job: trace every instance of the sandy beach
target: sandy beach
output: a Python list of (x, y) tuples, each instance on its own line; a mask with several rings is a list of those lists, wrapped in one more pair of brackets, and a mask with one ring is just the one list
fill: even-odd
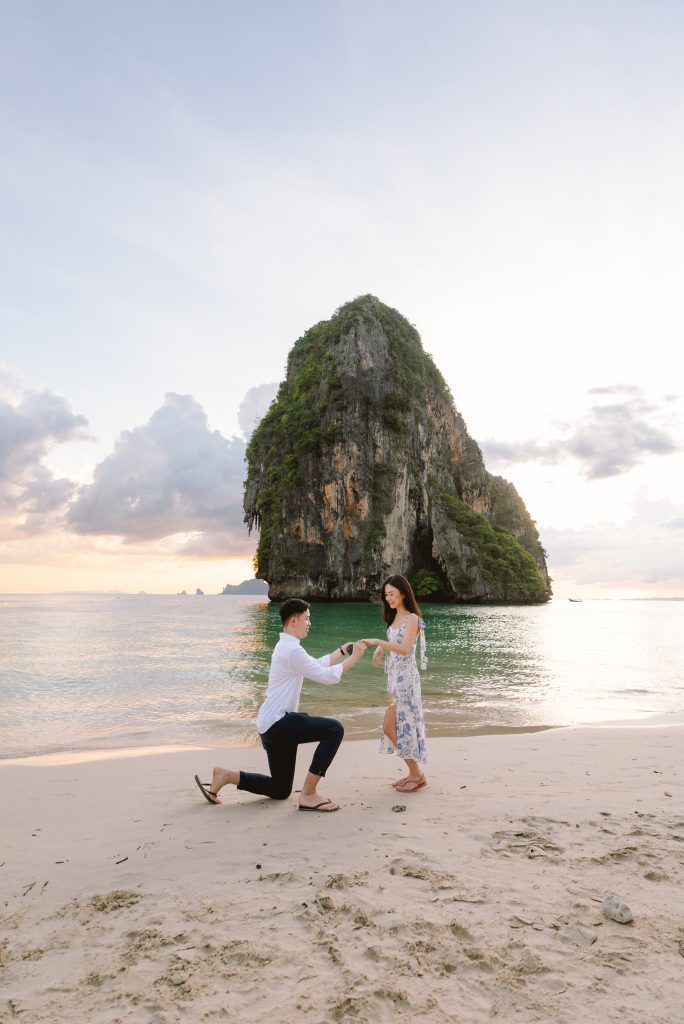
[[(293, 798), (280, 804), (227, 789), (223, 806), (207, 805), (192, 780), (195, 770), (207, 779), (213, 762), (262, 771), (266, 760), (261, 750), (169, 752), (55, 765), (5, 764), (0, 767), (3, 844), (0, 856), (0, 1019), (4, 1022), (159, 1022), (239, 1020), (244, 1024), (345, 1021), (510, 1022), (603, 1022), (669, 1024), (684, 1021), (684, 810), (681, 772), (684, 728), (587, 728), (430, 741), (429, 787), (415, 794), (396, 794), (388, 782), (399, 774), (400, 761), (378, 755), (375, 741), (344, 743), (324, 788), (345, 806), (332, 815), (300, 813)], [(635, 921), (623, 925), (604, 917), (601, 901), (614, 892), (631, 907)], [(307, 749), (300, 751), (298, 779), (308, 764)]]

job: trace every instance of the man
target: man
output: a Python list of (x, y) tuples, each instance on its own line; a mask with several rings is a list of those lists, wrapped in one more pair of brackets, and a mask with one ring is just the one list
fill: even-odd
[(311, 623), (309, 603), (301, 599), (289, 598), (279, 608), (283, 629), (273, 653), (266, 696), (257, 716), (257, 728), (269, 762), (270, 776), (217, 767), (213, 769), (211, 784), (201, 783), (197, 774), (194, 779), (209, 803), (221, 804), (218, 794), (225, 785), (234, 785), (239, 789), (281, 800), (286, 799), (292, 791), (298, 744), (318, 742), (299, 799), (299, 810), (330, 812), (339, 810), (339, 805), (317, 792), (317, 787), (330, 765), (341, 743), (344, 733), (343, 725), (337, 720), (309, 715), (297, 711), (304, 677), (323, 684), (334, 684), (362, 658), (367, 646), (363, 640), (345, 645), (329, 655), (314, 660), (301, 646), (300, 641), (307, 636)]

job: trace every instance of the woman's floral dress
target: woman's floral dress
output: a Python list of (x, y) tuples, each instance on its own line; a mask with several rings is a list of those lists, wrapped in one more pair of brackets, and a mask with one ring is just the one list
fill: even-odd
[[(411, 650), (405, 656), (391, 651), (385, 656), (385, 670), (387, 674), (388, 690), (395, 698), (397, 743), (396, 752), (402, 758), (415, 760), (424, 764), (427, 763), (427, 756), (420, 677), (416, 660), (416, 646), (420, 641), (421, 669), (428, 667), (425, 651), (424, 621), (419, 619), (419, 632)], [(388, 626), (387, 637), (391, 643), (399, 644), (403, 641), (408, 619), (399, 627)], [(381, 752), (391, 754), (395, 752), (390, 739), (383, 733), (380, 748)]]

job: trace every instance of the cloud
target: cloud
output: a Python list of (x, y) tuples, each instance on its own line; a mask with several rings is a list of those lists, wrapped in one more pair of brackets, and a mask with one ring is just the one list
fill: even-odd
[(684, 506), (669, 499), (650, 500), (643, 489), (635, 496), (631, 518), (620, 526), (613, 523), (594, 523), (577, 530), (545, 528), (543, 532), (544, 545), (548, 549), (551, 573), (581, 584), (647, 585), (668, 583), (684, 591), (684, 547), (672, 531), (684, 527)]
[(514, 463), (534, 461), (555, 464), (570, 459), (577, 459), (589, 480), (603, 479), (626, 473), (652, 455), (668, 455), (680, 450), (681, 444), (672, 436), (672, 423), (661, 424), (662, 413), (659, 407), (647, 400), (639, 387), (621, 385), (590, 390), (590, 395), (623, 400), (591, 405), (582, 423), (562, 425), (560, 436), (546, 441), (531, 439), (519, 442), (503, 442), (491, 439), (480, 444), (486, 459), (496, 463)]
[(245, 437), (249, 438), (275, 398), (279, 387), (278, 383), (256, 385), (248, 390), (238, 410), (238, 422)]
[(74, 493), (75, 485), (66, 478), (57, 478), (42, 462), (52, 448), (70, 441), (87, 438), (85, 431), (88, 422), (85, 417), (74, 413), (65, 398), (48, 391), (19, 391), (19, 379), (3, 368), (0, 374), (0, 514), (24, 532), (34, 533), (44, 529)]
[(641, 389), (635, 385), (621, 385), (598, 386), (591, 388), (587, 391), (591, 395), (604, 395), (627, 394), (640, 395)]
[[(206, 531), (183, 538), (180, 544), (176, 546), (174, 553), (177, 557), (200, 559), (224, 559), (229, 556), (252, 554), (255, 547), (254, 537), (249, 541), (242, 533), (236, 538), (235, 530), (228, 529)], [(240, 530), (246, 532), (246, 528), (243, 523)]]
[[(131, 548), (140, 543), (150, 547), (164, 538), (171, 538), (169, 551), (174, 557), (211, 559), (252, 554), (254, 543), (244, 525), (242, 503), (246, 445), (245, 437), (226, 438), (218, 431), (210, 430), (204, 409), (192, 396), (170, 393), (147, 423), (121, 433), (113, 452), (94, 468), (93, 482), (79, 487), (73, 480), (56, 476), (42, 461), (55, 445), (87, 438), (85, 417), (75, 414), (65, 399), (48, 391), (28, 391), (23, 381), (0, 364), (0, 537), (19, 546), (19, 537), (57, 537), (55, 530), (66, 530), (73, 535), (119, 538)], [(274, 383), (251, 387), (240, 406), (240, 424), (248, 438), (278, 390)]]
[(96, 466), (92, 483), (82, 487), (68, 511), (67, 522), (72, 530), (81, 534), (118, 535), (130, 541), (151, 541), (178, 534), (195, 534), (188, 542), (188, 554), (226, 555), (251, 552), (255, 543), (249, 539), (243, 522), (242, 493), (245, 470), (245, 441), (241, 438), (225, 438), (220, 432), (209, 430), (206, 413), (192, 396), (169, 393), (161, 406), (144, 425), (122, 433), (112, 453)]

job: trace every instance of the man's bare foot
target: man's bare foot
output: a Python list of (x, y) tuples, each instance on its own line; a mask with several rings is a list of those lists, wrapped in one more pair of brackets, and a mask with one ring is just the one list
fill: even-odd
[(222, 802), (218, 796), (210, 791), (210, 783), (203, 783), (197, 774), (195, 774), (194, 779), (198, 787), (207, 801), (212, 804), (221, 804)]
[(218, 767), (214, 767), (212, 774), (212, 781), (207, 791), (210, 797), (215, 798), (211, 801), (217, 803), (223, 803), (218, 797), (218, 793), (226, 784), (238, 785), (240, 779), (240, 775), (239, 771), (225, 769)]
[(298, 804), (300, 809), (320, 811), (325, 813), (339, 810), (340, 806), (330, 799), (317, 792), (307, 794), (301, 793)]

